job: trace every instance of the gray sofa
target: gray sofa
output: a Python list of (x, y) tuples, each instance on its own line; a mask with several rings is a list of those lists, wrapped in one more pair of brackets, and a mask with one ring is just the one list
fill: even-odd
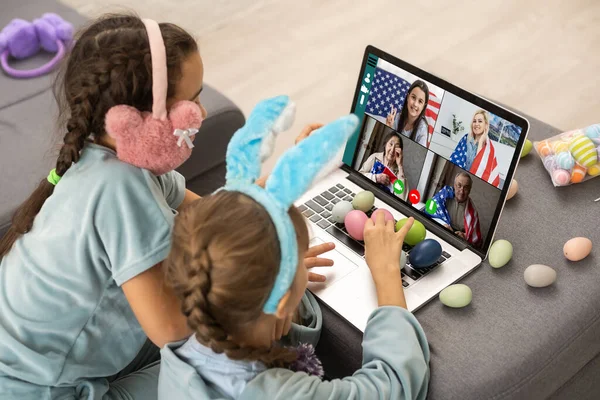
[[(62, 135), (57, 134), (54, 124), (56, 112), (55, 102), (51, 91), (52, 75), (26, 80), (17, 80), (0, 73), (0, 164), (2, 171), (0, 175), (0, 237), (4, 234), (10, 224), (11, 217), (16, 207), (23, 201), (54, 166)], [(237, 106), (209, 85), (205, 85), (201, 99), (208, 112), (208, 118), (204, 121), (199, 133), (199, 142), (206, 144), (196, 146), (189, 160), (178, 169), (186, 178), (189, 189), (201, 195), (208, 193), (222, 185), (224, 180), (224, 157), (227, 144), (233, 133), (245, 123), (244, 116)], [(46, 12), (55, 12), (75, 25), (82, 24), (86, 20), (70, 8), (51, 1), (37, 0), (32, 1), (4, 0), (0, 17), (0, 28), (16, 17), (31, 20)], [(27, 68), (44, 62), (47, 56), (41, 54), (35, 58), (14, 65), (20, 68)]]
[[(580, 185), (555, 190), (537, 157), (533, 154), (521, 161), (516, 177), (519, 181), (520, 193), (506, 205), (496, 237), (510, 240), (516, 249), (512, 263), (496, 271), (486, 263), (461, 281), (473, 288), (474, 298), (471, 306), (458, 310), (447, 309), (435, 299), (415, 313), (427, 335), (432, 353), (429, 398), (434, 399), (599, 399), (600, 395), (600, 271), (593, 255), (578, 264), (564, 261), (561, 249), (564, 242), (574, 236), (585, 236), (599, 240), (600, 204), (591, 201), (600, 196), (600, 178)], [(0, 74), (0, 236), (4, 233), (14, 209), (54, 165), (58, 141), (52, 125), (54, 109), (49, 77), (18, 82)], [(196, 147), (191, 158), (179, 169), (187, 179), (190, 189), (205, 195), (223, 183), (225, 147), (233, 132), (244, 123), (244, 116), (231, 101), (207, 86), (202, 99), (209, 115), (199, 134), (206, 145)], [(324, 330), (317, 350), (329, 378), (351, 375), (360, 366), (362, 335), (324, 305)], [(52, 1), (38, 0), (3, 0), (0, 27), (16, 16), (31, 19), (49, 11), (57, 12), (74, 23), (81, 23), (84, 19), (72, 10)], [(559, 279), (552, 288), (532, 289), (523, 284), (523, 270), (532, 263), (541, 263), (556, 267)], [(540, 139), (557, 134), (557, 129), (531, 118), (530, 139)]]

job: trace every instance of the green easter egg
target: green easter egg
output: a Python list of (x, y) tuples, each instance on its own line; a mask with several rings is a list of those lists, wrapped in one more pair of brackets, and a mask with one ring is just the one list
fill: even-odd
[(472, 299), (472, 292), (470, 288), (466, 285), (462, 284), (455, 284), (449, 286), (440, 292), (439, 297), (440, 301), (445, 305), (449, 307), (455, 308), (459, 308), (464, 307), (471, 303)]
[(533, 146), (532, 142), (528, 139), (526, 139), (526, 140), (521, 153), (521, 158), (524, 157), (530, 153), (533, 147)]
[(364, 212), (368, 212), (372, 208), (374, 204), (374, 194), (369, 191), (361, 191), (363, 192), (357, 193), (352, 201), (352, 205), (355, 210), (360, 210)]
[[(420, 221), (414, 220), (413, 224), (411, 228), (407, 234), (404, 240), (405, 243), (411, 246), (414, 246), (425, 239), (426, 235), (426, 230), (424, 226)], [(400, 230), (408, 220), (408, 218), (400, 219), (396, 224), (396, 231)]]
[(489, 262), (492, 267), (497, 268), (502, 267), (508, 263), (512, 257), (513, 253), (513, 247), (511, 243), (506, 240), (496, 240), (492, 245), (489, 252), (488, 259)]

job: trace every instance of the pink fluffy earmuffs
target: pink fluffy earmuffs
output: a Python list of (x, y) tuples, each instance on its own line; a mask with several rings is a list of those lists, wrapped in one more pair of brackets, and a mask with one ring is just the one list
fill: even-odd
[(120, 105), (112, 107), (107, 113), (105, 119), (105, 128), (107, 133), (116, 140), (117, 156), (120, 160), (138, 167), (146, 169), (157, 175), (161, 175), (177, 168), (188, 159), (194, 146), (192, 142), (202, 123), (202, 113), (199, 105), (191, 101), (178, 101), (167, 113), (166, 106), (168, 81), (167, 80), (166, 51), (158, 23), (144, 18), (143, 22), (147, 30), (150, 46), (152, 65), (153, 87), (153, 100), (152, 113), (142, 112), (135, 108), (127, 105)]

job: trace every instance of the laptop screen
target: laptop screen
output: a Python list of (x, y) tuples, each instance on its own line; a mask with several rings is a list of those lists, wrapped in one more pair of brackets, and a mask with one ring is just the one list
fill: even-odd
[[(344, 155), (344, 163), (387, 193), (410, 205), (476, 249), (486, 252), (501, 210), (503, 200), (514, 171), (510, 173), (511, 163), (517, 164), (516, 149), (522, 146), (520, 139), (523, 128), (496, 114), (490, 108), (499, 113), (497, 106), (481, 107), (466, 99), (480, 101), (472, 95), (466, 96), (462, 90), (438, 80), (440, 86), (450, 86), (452, 92), (425, 79), (424, 74), (435, 80), (435, 77), (398, 61), (404, 68), (368, 52), (363, 66), (362, 80), (358, 85), (354, 111), (362, 120), (360, 131), (349, 142)], [(409, 72), (411, 68), (416, 74)]]

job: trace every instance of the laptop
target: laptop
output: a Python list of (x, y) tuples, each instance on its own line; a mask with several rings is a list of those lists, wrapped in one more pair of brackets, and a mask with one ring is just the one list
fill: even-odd
[(521, 116), (372, 46), (365, 49), (352, 104), (351, 112), (357, 115), (361, 122), (338, 159), (341, 166), (320, 179), (295, 203), (310, 222), (311, 245), (334, 241), (336, 248), (322, 256), (334, 259), (334, 266), (312, 269), (328, 278), (324, 283), (309, 283), (309, 290), (328, 306), (363, 332), (369, 316), (377, 306), (377, 297), (371, 274), (364, 257), (364, 243), (351, 237), (343, 224), (334, 223), (331, 213), (333, 208), (339, 201), (350, 201), (360, 191), (371, 191), (375, 196), (374, 206), (367, 215), (380, 208), (388, 210), (396, 221), (412, 216), (426, 227), (426, 238), (440, 242), (443, 254), (431, 267), (420, 269), (410, 265), (411, 246), (404, 244), (409, 261), (400, 271), (408, 308), (412, 313), (438, 295), (441, 290), (456, 282), (479, 266), (488, 254), (529, 128), (529, 122)]

